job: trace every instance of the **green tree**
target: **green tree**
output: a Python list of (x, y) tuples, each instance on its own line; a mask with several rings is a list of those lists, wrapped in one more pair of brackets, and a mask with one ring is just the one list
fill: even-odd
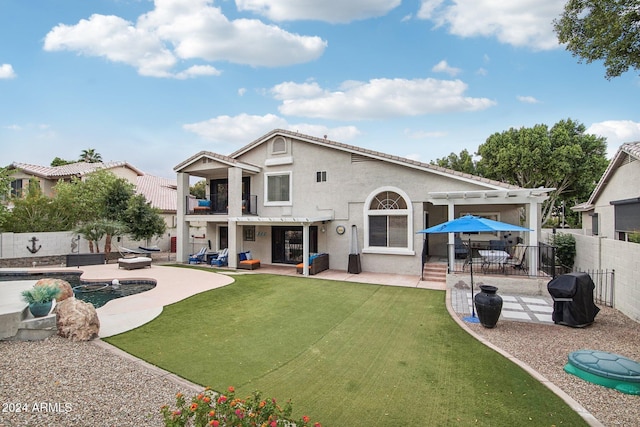
[(52, 161), (50, 165), (51, 166), (53, 167), (66, 165), (76, 163), (76, 161), (65, 160), (59, 157), (55, 157)]
[(127, 228), (127, 233), (133, 240), (146, 240), (148, 245), (148, 240), (155, 236), (160, 237), (166, 232), (166, 224), (156, 208), (153, 208), (143, 195), (139, 194), (132, 197), (129, 201), (128, 207), (124, 214), (123, 221)]
[(458, 171), (475, 175), (477, 175), (476, 163), (473, 159), (472, 155), (468, 152), (467, 148), (461, 151), (459, 156), (452, 152), (448, 157), (444, 158), (438, 159), (434, 162), (432, 160), (431, 164)]
[[(11, 183), (13, 180), (11, 176), (14, 171), (6, 167), (0, 167), (0, 201), (6, 201), (10, 199), (11, 195)], [(10, 213), (5, 204), (6, 203), (0, 203), (0, 230), (4, 230), (4, 226)]]
[(69, 215), (73, 220), (74, 225), (79, 224), (77, 231), (92, 243), (89, 250), (99, 249), (97, 242), (105, 236), (105, 252), (111, 252), (111, 237), (124, 234), (123, 227), (118, 227), (113, 223), (122, 223), (124, 214), (128, 206), (129, 199), (134, 195), (134, 186), (125, 179), (118, 177), (110, 171), (100, 170), (89, 174), (85, 181), (75, 178), (68, 182), (59, 181), (55, 187), (56, 199), (61, 204), (67, 205)]
[(206, 199), (206, 179), (205, 181), (204, 179), (197, 182), (192, 186), (190, 188), (190, 194), (198, 199)]
[(606, 157), (606, 139), (595, 135), (585, 133), (585, 126), (568, 118), (557, 123), (550, 129), (544, 124), (536, 125), (532, 128), (511, 129), (491, 135), (477, 150), (481, 158), (477, 163), (478, 173), (484, 177), (528, 188), (557, 188), (550, 195), (549, 199), (543, 207), (543, 225), (549, 220), (557, 203), (562, 199), (567, 203), (587, 199), (608, 164)]
[(78, 161), (83, 162), (93, 163), (97, 163), (102, 162), (102, 158), (100, 154), (94, 149), (93, 148), (89, 148), (89, 149), (82, 150), (81, 154)]
[(24, 197), (13, 199), (13, 208), (8, 214), (4, 227), (5, 231), (18, 233), (25, 232), (45, 232), (59, 229), (61, 221), (61, 219), (51, 203), (51, 199), (43, 195), (37, 179), (31, 179)]
[(566, 49), (579, 58), (579, 63), (584, 60), (588, 63), (598, 60), (603, 60), (606, 68), (606, 78), (610, 79), (618, 76), (632, 68), (640, 71), (640, 2), (636, 0), (569, 0), (566, 4), (560, 19), (554, 20), (554, 28), (560, 43), (566, 44)]

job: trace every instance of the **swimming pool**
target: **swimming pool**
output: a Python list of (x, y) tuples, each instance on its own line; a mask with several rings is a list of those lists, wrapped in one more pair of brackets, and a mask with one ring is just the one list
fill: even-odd
[(136, 279), (129, 280), (125, 279), (114, 281), (115, 280), (95, 281), (83, 281), (80, 277), (82, 273), (60, 272), (0, 272), (0, 282), (5, 281), (12, 281), (37, 280), (45, 278), (53, 278), (65, 280), (70, 284), (74, 291), (75, 298), (91, 303), (96, 308), (101, 307), (111, 300), (137, 294), (153, 289), (156, 285), (156, 281)]

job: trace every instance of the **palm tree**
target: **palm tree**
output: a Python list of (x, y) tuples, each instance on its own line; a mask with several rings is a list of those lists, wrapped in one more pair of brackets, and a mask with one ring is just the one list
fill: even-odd
[(80, 162), (97, 163), (102, 162), (102, 158), (100, 154), (96, 152), (96, 150), (92, 148), (82, 150), (79, 160)]

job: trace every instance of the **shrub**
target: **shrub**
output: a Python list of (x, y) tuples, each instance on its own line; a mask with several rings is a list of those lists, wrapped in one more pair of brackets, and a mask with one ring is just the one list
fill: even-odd
[(54, 285), (47, 285), (43, 286), (34, 286), (33, 288), (25, 290), (21, 293), (22, 297), (27, 304), (38, 303), (43, 303), (50, 302), (57, 298), (60, 293), (60, 289)]
[(553, 244), (556, 248), (556, 258), (559, 264), (570, 269), (573, 267), (575, 261), (576, 251), (576, 244), (575, 237), (571, 234), (561, 233), (557, 233), (553, 238)]
[(310, 424), (310, 419), (306, 416), (295, 422), (289, 419), (292, 412), (292, 406), (289, 400), (283, 407), (277, 404), (276, 400), (272, 398), (263, 399), (260, 392), (255, 392), (245, 399), (236, 398), (234, 387), (229, 387), (226, 394), (219, 394), (208, 388), (194, 397), (188, 402), (180, 392), (176, 396), (176, 405), (173, 409), (166, 405), (160, 407), (165, 427), (181, 427), (186, 426), (203, 427), (207, 426), (220, 427), (276, 427), (283, 426), (290, 427), (294, 425), (298, 427), (321, 427), (320, 423)]

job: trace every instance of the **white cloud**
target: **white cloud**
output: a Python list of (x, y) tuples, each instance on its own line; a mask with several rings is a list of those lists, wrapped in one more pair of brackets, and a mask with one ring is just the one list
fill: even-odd
[(589, 134), (593, 134), (607, 138), (608, 156), (610, 159), (614, 155), (620, 145), (624, 143), (640, 141), (640, 123), (629, 120), (610, 120), (591, 124), (592, 125), (584, 131)]
[(0, 67), (0, 79), (9, 79), (14, 78), (16, 77), (16, 73), (15, 73), (11, 64), (1, 64)]
[(432, 20), (439, 27), (447, 27), (450, 33), (462, 37), (495, 37), (502, 43), (517, 46), (525, 46), (540, 50), (552, 49), (559, 47), (552, 23), (553, 19), (558, 18), (563, 10), (564, 2), (553, 0), (530, 0), (508, 1), (484, 0), (422, 0), (421, 6), (417, 16), (422, 19)]
[(325, 0), (321, 1), (315, 0), (235, 0), (239, 11), (250, 11), (265, 16), (274, 21), (311, 20), (335, 23), (343, 23), (385, 15), (390, 11), (400, 5), (401, 0)]
[(343, 84), (340, 90), (330, 91), (322, 88), (316, 83), (306, 83), (300, 84), (289, 82), (278, 85), (271, 89), (274, 98), (283, 101), (278, 110), (285, 115), (344, 120), (377, 119), (384, 118), (410, 116), (447, 112), (478, 111), (486, 109), (497, 103), (487, 98), (475, 98), (463, 96), (468, 86), (460, 80), (417, 79), (411, 80), (399, 79), (374, 79), (367, 82), (348, 81)]
[(523, 103), (534, 104), (540, 103), (540, 101), (534, 97), (530, 96), (516, 96), (517, 100)]
[(359, 135), (360, 131), (354, 126), (347, 126), (331, 128), (326, 126), (310, 124), (289, 124), (284, 118), (271, 114), (262, 116), (245, 114), (234, 116), (220, 116), (201, 122), (183, 125), (184, 129), (194, 133), (205, 139), (216, 142), (240, 145), (246, 144), (276, 128), (287, 129), (309, 135), (320, 137), (326, 135), (330, 139), (342, 141), (348, 141)]
[(442, 72), (448, 74), (453, 77), (457, 75), (462, 71), (461, 69), (449, 66), (449, 65), (446, 60), (441, 60), (440, 62), (433, 67), (432, 66), (432, 71), (435, 72)]
[(244, 65), (276, 67), (312, 61), (321, 55), (328, 44), (319, 37), (300, 35), (288, 32), (276, 26), (249, 19), (228, 20), (217, 7), (212, 7), (212, 0), (156, 0), (154, 10), (140, 16), (135, 24), (119, 17), (94, 14), (88, 19), (83, 19), (74, 25), (59, 24), (45, 36), (44, 49), (48, 51), (68, 50), (90, 56), (103, 57), (111, 61), (124, 63), (135, 67), (141, 75), (182, 79), (206, 75), (220, 75), (219, 71), (208, 65), (195, 65), (183, 71), (173, 71), (180, 60), (207, 61), (227, 61)]
[(246, 93), (247, 89), (245, 88), (239, 88), (238, 91), (238, 95), (242, 97)]

